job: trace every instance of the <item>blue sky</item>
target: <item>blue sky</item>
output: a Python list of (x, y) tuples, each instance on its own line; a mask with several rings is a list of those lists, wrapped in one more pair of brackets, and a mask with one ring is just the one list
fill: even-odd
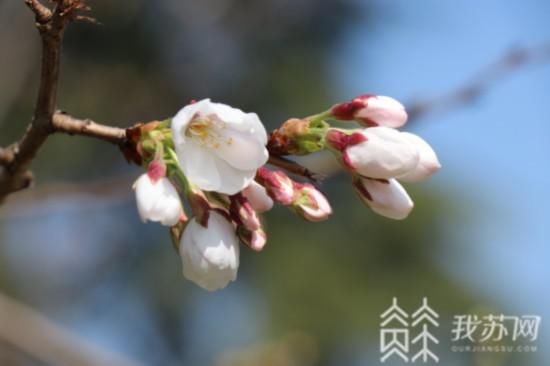
[[(441, 259), (442, 267), (480, 293), (489, 294), (507, 310), (521, 314), (534, 313), (550, 319), (549, 265), (550, 247), (550, 162), (550, 64), (526, 67), (495, 85), (476, 103), (447, 114), (430, 116), (410, 127), (425, 138), (436, 148), (444, 168), (430, 183), (432, 187), (451, 186), (449, 190), (463, 206), (464, 216), (449, 218), (458, 240), (440, 244), (444, 250)], [(429, 98), (459, 86), (484, 66), (493, 62), (515, 46), (529, 47), (550, 41), (548, 22), (550, 3), (543, 1), (516, 2), (488, 1), (379, 1), (372, 2), (381, 16), (365, 26), (356, 28), (341, 50), (349, 56), (335, 58), (336, 71), (333, 78), (340, 84), (340, 94), (346, 98), (366, 91), (394, 96), (404, 101)], [(550, 338), (550, 328), (542, 336)]]

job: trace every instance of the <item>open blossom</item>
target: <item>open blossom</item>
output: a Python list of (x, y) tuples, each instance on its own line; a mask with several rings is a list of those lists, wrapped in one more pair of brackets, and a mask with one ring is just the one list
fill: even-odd
[(352, 133), (351, 135), (346, 134), (338, 130), (330, 130), (327, 134), (327, 143), (341, 152), (342, 161), (347, 168), (365, 177), (384, 179), (392, 178), (403, 175), (415, 169), (419, 161), (419, 153), (417, 148), (403, 133), (391, 128), (385, 127), (373, 127)]
[(233, 226), (222, 214), (210, 210), (206, 228), (201, 225), (193, 218), (184, 230), (181, 240), (179, 250), (183, 264), (183, 273), (185, 277), (205, 289), (211, 291), (217, 290), (226, 287), (228, 283), (236, 279), (239, 265), (239, 243)]
[(268, 211), (272, 208), (274, 203), (267, 193), (266, 189), (261, 185), (255, 181), (253, 181), (241, 192), (248, 200), (254, 210), (258, 213), (262, 213)]
[(178, 112), (172, 120), (172, 130), (174, 144), (181, 168), (189, 180), (203, 190), (212, 191), (228, 194), (235, 194), (250, 184), (256, 174), (256, 170), (267, 162), (268, 153), (265, 147), (267, 140), (267, 135), (263, 125), (255, 113), (245, 113), (239, 109), (233, 108), (224, 104), (214, 103), (207, 99), (186, 106)]
[(165, 177), (161, 177), (157, 179), (153, 179), (147, 174), (142, 174), (136, 181), (133, 186), (136, 194), (136, 198), (139, 215), (144, 222), (148, 221), (159, 222), (164, 225), (171, 226), (176, 224), (183, 215), (183, 211), (180, 199), (177, 191), (171, 182)]
[(414, 134), (403, 131), (402, 135), (411, 141), (416, 147), (419, 153), (419, 161), (414, 169), (398, 177), (400, 181), (409, 182), (417, 182), (427, 178), (439, 170), (441, 166), (436, 154), (428, 143), (420, 137)]
[(394, 179), (382, 180), (378, 179), (360, 178), (354, 179), (354, 187), (364, 203), (369, 206), (372, 210), (380, 215), (393, 219), (399, 220), (406, 218), (412, 210), (414, 206), (413, 202), (403, 187)]
[(332, 107), (331, 112), (334, 117), (341, 120), (355, 120), (361, 124), (368, 127), (383, 126), (394, 128), (398, 128), (402, 126), (406, 123), (408, 116), (403, 105), (393, 98), (385, 96), (367, 95), (355, 97), (352, 101), (338, 104)]
[(308, 183), (295, 183), (295, 196), (293, 204), (293, 207), (299, 215), (309, 221), (316, 222), (326, 220), (332, 212), (332, 209), (328, 201), (324, 195), (312, 185)]

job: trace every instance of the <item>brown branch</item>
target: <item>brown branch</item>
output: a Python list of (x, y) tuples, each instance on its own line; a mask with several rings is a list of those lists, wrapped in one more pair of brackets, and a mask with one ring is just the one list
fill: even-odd
[(0, 172), (0, 203), (9, 194), (27, 187), (31, 183), (32, 175), (28, 169), (35, 156), (50, 134), (55, 132), (52, 121), (55, 110), (58, 82), (60, 71), (60, 59), (63, 37), (66, 26), (78, 16), (78, 11), (89, 10), (82, 0), (55, 0), (53, 9), (46, 7), (38, 0), (25, 0), (25, 4), (35, 13), (37, 28), (40, 34), (42, 42), (42, 54), (40, 83), (33, 118), (25, 133), (19, 142), (9, 147), (7, 152), (2, 156), (10, 156), (9, 162)]
[(281, 156), (275, 155), (270, 154), (269, 158), (268, 163), (274, 166), (276, 166), (292, 174), (298, 175), (306, 178), (313, 181), (316, 181), (320, 179), (319, 175), (311, 171), (305, 167), (291, 160), (285, 158)]
[(2, 165), (3, 166), (8, 164), (13, 160), (14, 156), (13, 152), (8, 148), (9, 149), (1, 148), (0, 146), (0, 165)]
[(88, 119), (81, 120), (70, 116), (62, 112), (58, 112), (53, 116), (53, 120), (52, 122), (54, 131), (71, 135), (78, 135), (91, 137), (115, 144), (122, 147), (126, 142), (126, 130), (121, 128), (113, 127), (100, 124)]
[(538, 45), (538, 46), (513, 49), (496, 61), (486, 66), (480, 70), (470, 79), (462, 85), (455, 89), (434, 98), (413, 102), (407, 105), (407, 109), (409, 116), (409, 121), (415, 120), (435, 112), (447, 112), (471, 103), (475, 101), (492, 86), (497, 82), (509, 76), (515, 72), (525, 67), (536, 64), (544, 64), (550, 62), (550, 42)]
[[(123, 149), (130, 144), (127, 138), (127, 130), (123, 128), (109, 126), (98, 123), (90, 119), (79, 119), (71, 116), (63, 112), (58, 111), (53, 115), (52, 122), (52, 133), (60, 133), (70, 135), (75, 135), (88, 137), (104, 141), (118, 146)], [(319, 176), (305, 167), (295, 162), (280, 156), (271, 154), (268, 163), (283, 169), (292, 174), (298, 175), (314, 181), (319, 179)], [(9, 148), (6, 149), (0, 148), (0, 166), (5, 165), (9, 166), (13, 160), (14, 156)]]
[(48, 22), (51, 19), (52, 15), (52, 11), (47, 7), (43, 5), (40, 1), (36, 0), (25, 0), (26, 5), (35, 13), (36, 21), (41, 24)]
[[(125, 129), (103, 125), (88, 119), (83, 120), (75, 118), (62, 112), (57, 112), (53, 118), (53, 127), (55, 132), (64, 133), (70, 135), (77, 135), (95, 138), (101, 140), (117, 145), (123, 149), (128, 143), (127, 137)], [(290, 173), (301, 176), (314, 181), (319, 179), (319, 176), (305, 167), (293, 161), (277, 155), (270, 154), (268, 163), (285, 170)]]
[[(40, 0), (24, 0), (25, 4), (35, 13), (36, 25), (42, 39), (42, 55), (40, 83), (32, 121), (22, 138), (17, 142), (6, 148), (0, 148), (0, 204), (9, 194), (30, 186), (33, 178), (29, 167), (41, 147), (52, 133), (62, 133), (92, 137), (118, 145), (123, 151), (126, 158), (132, 160), (132, 147), (127, 138), (127, 130), (119, 128), (102, 125), (87, 119), (83, 120), (72, 117), (62, 112), (55, 112), (56, 100), (60, 69), (60, 58), (64, 32), (68, 24), (73, 21), (96, 23), (94, 18), (82, 15), (79, 12), (91, 10), (82, 0), (49, 0), (53, 4), (53, 8), (46, 7)], [(316, 179), (313, 173), (301, 165), (279, 156), (271, 156), (269, 163), (284, 169), (293, 174), (300, 175), (312, 180)]]

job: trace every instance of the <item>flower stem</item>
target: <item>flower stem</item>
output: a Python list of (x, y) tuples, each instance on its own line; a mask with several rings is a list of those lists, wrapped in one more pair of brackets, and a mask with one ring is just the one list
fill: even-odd
[(320, 113), (304, 118), (312, 123), (315, 123), (329, 119), (332, 117), (332, 113), (330, 109)]

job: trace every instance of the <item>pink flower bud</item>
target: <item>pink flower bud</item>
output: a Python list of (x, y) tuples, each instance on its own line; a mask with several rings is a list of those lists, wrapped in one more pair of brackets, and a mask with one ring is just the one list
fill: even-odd
[(232, 219), (240, 225), (251, 231), (256, 230), (261, 227), (261, 223), (260, 219), (258, 215), (246, 198), (240, 193), (239, 193), (230, 197), (230, 206), (229, 210)]
[(265, 188), (261, 185), (255, 181), (253, 181), (241, 192), (247, 199), (253, 208), (256, 212), (261, 213), (268, 211), (273, 207), (273, 200), (269, 196)]
[(442, 167), (435, 152), (427, 142), (417, 135), (411, 133), (403, 132), (402, 135), (408, 139), (411, 143), (415, 145), (419, 154), (419, 161), (415, 168), (403, 175), (398, 177), (400, 181), (409, 182), (417, 182), (427, 178), (437, 172)]
[(406, 122), (408, 117), (404, 107), (401, 103), (391, 97), (370, 95), (363, 95), (355, 98), (352, 101), (338, 104), (332, 107), (331, 112), (334, 117), (341, 120), (355, 120), (361, 124), (368, 127), (383, 126), (395, 128), (403, 126)]
[(292, 203), (294, 195), (294, 183), (283, 171), (272, 171), (262, 167), (257, 172), (257, 179), (260, 184), (264, 186), (269, 196), (276, 202), (283, 205), (288, 205)]
[(263, 229), (259, 228), (253, 231), (248, 230), (242, 227), (237, 228), (237, 233), (241, 241), (246, 245), (252, 249), (256, 251), (260, 251), (264, 248), (267, 241), (267, 235)]
[(165, 163), (161, 160), (153, 160), (149, 165), (147, 170), (147, 174), (151, 180), (152, 182), (156, 182), (160, 179), (166, 176), (166, 167)]
[(343, 152), (347, 148), (354, 145), (367, 141), (367, 137), (361, 131), (357, 132), (353, 132), (349, 134), (337, 129), (329, 129), (325, 136), (325, 140), (328, 145), (337, 150)]
[[(402, 133), (394, 129), (386, 127), (375, 127), (365, 129), (358, 133), (363, 136), (363, 142), (351, 144), (344, 148), (342, 155), (343, 164), (349, 169), (365, 177), (381, 179), (386, 179), (401, 176), (413, 170), (417, 166), (419, 159), (419, 153), (415, 145)], [(355, 141), (361, 141), (356, 136)]]
[(394, 179), (385, 180), (381, 179), (358, 178), (354, 180), (353, 184), (356, 191), (364, 203), (370, 207), (375, 212), (390, 219), (400, 220), (406, 218), (414, 207), (413, 202), (403, 187)]
[(295, 189), (296, 193), (294, 198), (293, 207), (298, 214), (308, 221), (316, 222), (326, 220), (332, 212), (332, 209), (328, 201), (324, 195), (312, 185), (308, 183), (295, 183)]

